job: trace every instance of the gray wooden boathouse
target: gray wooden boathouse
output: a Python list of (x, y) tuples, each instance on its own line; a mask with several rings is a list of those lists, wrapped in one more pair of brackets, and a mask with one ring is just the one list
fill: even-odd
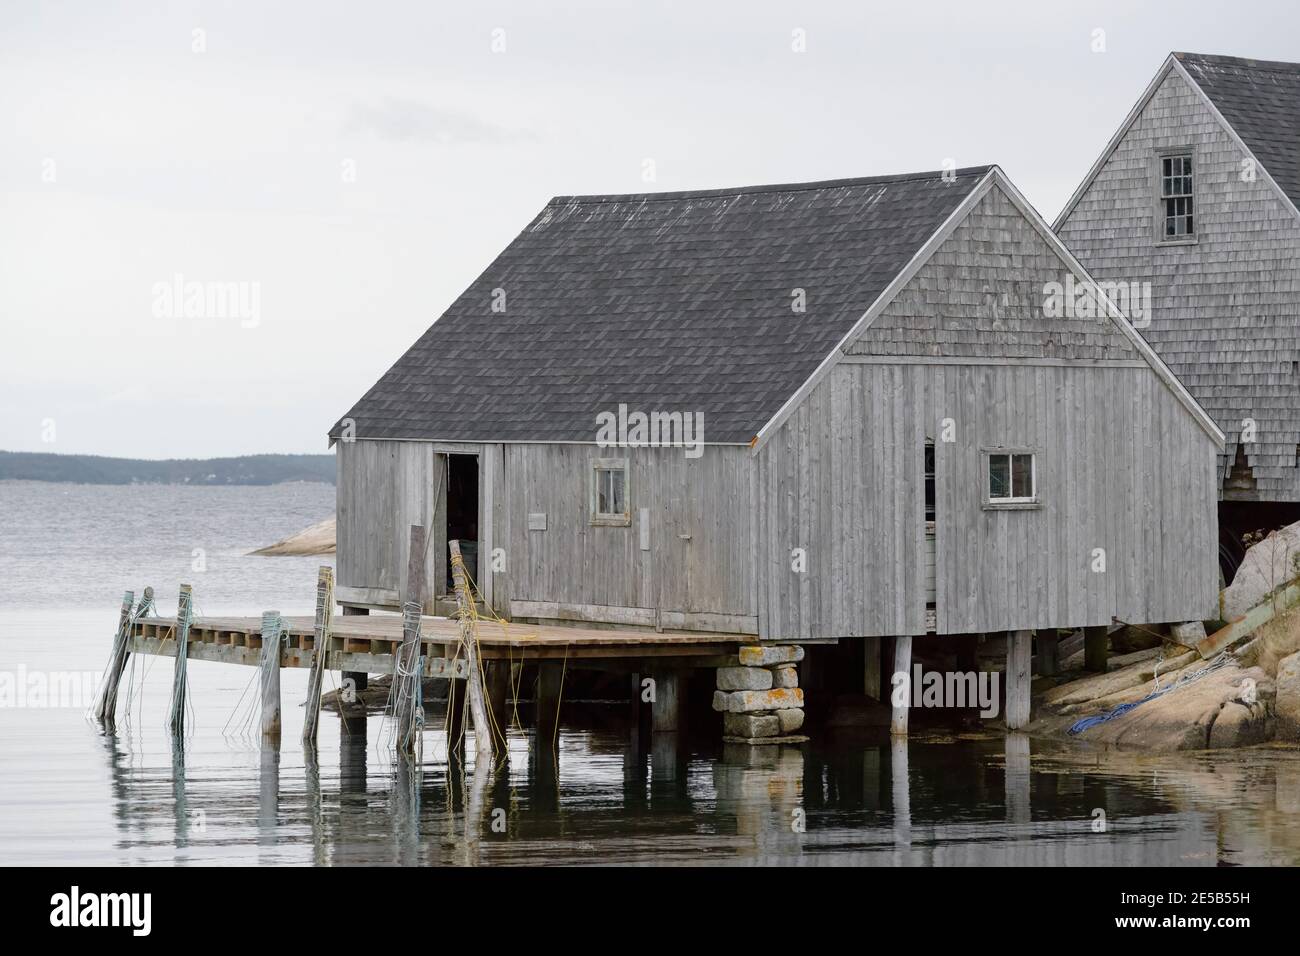
[[(1055, 629), (1195, 620), (1212, 615), (1218, 590), (1214, 547), (1222, 433), (996, 166), (804, 184), (637, 195), (556, 197), (329, 432), (338, 449), (338, 599), (345, 609), (396, 609), (406, 588), (405, 527), (418, 523), (431, 529), (427, 609), (448, 593), (447, 540), (476, 543), (478, 590), (507, 619), (750, 635), (774, 643), (1009, 632), (1011, 681), (1024, 704), (1008, 723), (1026, 720), (1030, 632), (1054, 641)], [(599, 441), (603, 424), (636, 422), (638, 413), (658, 423), (703, 426), (654, 446), (632, 428), (622, 445)], [(1062, 313), (1045, 302), (1052, 288), (1076, 283), (1089, 290)]]
[(1218, 460), (1226, 570), (1242, 555), (1240, 532), (1300, 518), (1300, 64), (1174, 52), (1167, 58), (1055, 221), (1057, 233), (1098, 280), (1150, 284), (1150, 313), (1136, 324), (1141, 332), (1228, 437)]

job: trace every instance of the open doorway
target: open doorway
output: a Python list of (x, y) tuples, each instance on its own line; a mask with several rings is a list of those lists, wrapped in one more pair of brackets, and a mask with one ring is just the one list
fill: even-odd
[[(447, 524), (446, 529), (446, 541), (459, 540), (462, 555), (467, 571), (477, 585), (479, 579), (478, 570), (479, 460), (476, 455), (449, 454), (446, 507)], [(446, 562), (447, 573), (445, 583), (449, 595), (453, 589), (449, 551)]]

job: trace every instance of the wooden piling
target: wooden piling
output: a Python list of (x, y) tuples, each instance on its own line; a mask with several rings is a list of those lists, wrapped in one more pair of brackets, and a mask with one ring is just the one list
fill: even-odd
[(406, 580), (406, 592), (403, 596), (403, 638), (395, 658), (394, 678), (396, 694), (395, 719), (399, 751), (408, 755), (417, 755), (423, 720), (422, 681), (422, 660), (420, 652), (420, 623), (423, 607), (423, 588), (426, 564), (426, 534), (423, 525), (411, 525), (409, 531), (408, 565)]
[(1107, 669), (1108, 647), (1108, 627), (1104, 626), (1085, 627), (1084, 632), (1084, 668), (1088, 671), (1104, 673)]
[(448, 543), (452, 562), (453, 582), (459, 611), (458, 618), (460, 634), (468, 668), (468, 702), (475, 732), (477, 759), (489, 761), (493, 758), (494, 734), (489, 720), (483, 684), (483, 678), (473, 623), (474, 603), (460, 549), (459, 541), (451, 539)]
[[(907, 681), (902, 685), (908, 688), (910, 693), (912, 649), (912, 636), (899, 636), (895, 638), (893, 675), (902, 674), (907, 675)], [(894, 693), (900, 685), (895, 685), (891, 676), (891, 700), (892, 712), (890, 730), (891, 734), (904, 735), (908, 734), (908, 716), (910, 699), (903, 700), (901, 706), (892, 700)]]
[(261, 731), (263, 736), (279, 737), (281, 730), (281, 690), (280, 673), (282, 637), (282, 622), (278, 611), (267, 611), (262, 615), (260, 664), (261, 708)]
[(1029, 721), (1031, 706), (1031, 670), (1032, 632), (1028, 630), (1018, 630), (1007, 633), (1006, 683), (1006, 726), (1012, 730), (1022, 729)]
[(334, 573), (330, 566), (321, 566), (318, 571), (318, 580), (313, 638), (313, 654), (304, 709), (304, 722), (302, 740), (304, 744), (315, 744), (317, 739), (324, 673), (326, 668), (334, 601)]
[(536, 696), (536, 730), (539, 744), (543, 742), (548, 749), (556, 737), (559, 720), (560, 698), (562, 693), (563, 667), (559, 662), (542, 661), (538, 666), (538, 680)]
[(119, 681), (129, 654), (128, 646), (129, 640), (128, 627), (134, 603), (134, 592), (125, 591), (121, 607), (118, 625), (107, 669), (105, 674), (102, 692), (96, 706), (94, 716), (101, 722), (110, 723), (114, 720)]
[[(367, 672), (341, 671), (341, 680), (345, 683), (350, 680), (355, 691), (359, 692), (368, 688), (368, 676)], [(370, 612), (368, 608), (349, 606), (343, 606), (341, 615), (345, 617), (354, 616), (368, 616)]]
[(682, 729), (682, 713), (685, 696), (684, 687), (684, 675), (677, 671), (660, 672), (655, 675), (655, 695), (651, 710), (652, 733), (674, 733)]
[(1043, 676), (1055, 676), (1059, 670), (1059, 635), (1055, 629), (1046, 629), (1038, 632), (1035, 639), (1037, 647), (1036, 664), (1036, 673)]
[(188, 641), (192, 615), (192, 586), (183, 583), (180, 587), (175, 634), (176, 648), (169, 729), (174, 736), (184, 736), (185, 711), (187, 690), (187, 667)]
[(864, 662), (863, 673), (863, 691), (867, 697), (877, 700), (882, 700), (882, 649), (883, 639), (876, 637), (868, 637), (863, 639)]
[(485, 663), (486, 679), (486, 691), (490, 713), (495, 729), (503, 736), (510, 724), (510, 699), (512, 665), (509, 661), (499, 660)]

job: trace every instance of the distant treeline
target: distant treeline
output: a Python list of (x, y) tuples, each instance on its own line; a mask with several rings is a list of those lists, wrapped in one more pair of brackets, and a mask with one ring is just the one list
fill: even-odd
[(296, 481), (335, 482), (335, 458), (333, 454), (309, 455), (256, 455), (227, 458), (148, 460), (92, 456), (0, 451), (0, 480), (26, 480), (96, 484), (121, 484), (144, 483), (206, 485), (266, 485)]

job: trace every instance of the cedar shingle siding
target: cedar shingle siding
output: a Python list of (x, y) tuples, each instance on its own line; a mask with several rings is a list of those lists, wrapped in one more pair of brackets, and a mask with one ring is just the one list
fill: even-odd
[[(1300, 219), (1291, 203), (1278, 194), (1262, 173), (1242, 176), (1249, 157), (1171, 59), (1153, 93), (1091, 180), (1056, 224), (1059, 235), (1097, 280), (1151, 281), (1153, 305), (1151, 325), (1137, 327), (1202, 406), (1213, 416), (1229, 440), (1220, 459), (1220, 475), (1225, 477), (1237, 453), (1245, 419), (1257, 422), (1256, 442), (1241, 447), (1254, 479), (1255, 491), (1237, 495), (1277, 501), (1300, 501), (1300, 471), (1296, 467), (1300, 433), (1300, 254)], [(1297, 166), (1300, 147), (1300, 67), (1178, 53), (1180, 61), (1283, 191), (1294, 200), (1300, 188)], [(1160, 150), (1191, 148), (1195, 155), (1196, 241), (1190, 244), (1162, 244), (1156, 241), (1156, 166)]]

